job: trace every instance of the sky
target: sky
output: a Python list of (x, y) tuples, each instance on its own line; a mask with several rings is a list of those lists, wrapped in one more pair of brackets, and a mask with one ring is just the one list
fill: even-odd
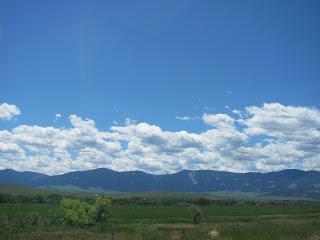
[(137, 170), (158, 174), (175, 172), (185, 169), (208, 169), (241, 172), (254, 171), (267, 172), (290, 168), (320, 171), (320, 2), (316, 0), (244, 0), (127, 1), (77, 0), (1, 0), (0, 5), (0, 169), (11, 168), (21, 171), (28, 170), (53, 174), (104, 167), (120, 171)]

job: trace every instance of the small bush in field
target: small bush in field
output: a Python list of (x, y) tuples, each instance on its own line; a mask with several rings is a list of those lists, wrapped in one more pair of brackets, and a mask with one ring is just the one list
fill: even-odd
[(201, 220), (202, 214), (201, 209), (199, 207), (193, 206), (192, 209), (192, 222), (195, 224), (199, 224)]
[(0, 229), (6, 229), (9, 225), (9, 220), (7, 215), (3, 214), (1, 214), (0, 217)]
[(49, 213), (49, 225), (60, 226), (62, 225), (64, 217), (63, 215), (63, 211), (61, 209), (57, 209), (55, 210), (51, 210)]
[(32, 225), (38, 225), (39, 223), (40, 216), (38, 212), (31, 212), (30, 214), (26, 215), (25, 219), (27, 224)]
[(13, 220), (15, 226), (17, 226), (19, 228), (24, 228), (27, 224), (27, 222), (25, 214), (24, 214), (20, 212), (16, 214), (12, 220)]

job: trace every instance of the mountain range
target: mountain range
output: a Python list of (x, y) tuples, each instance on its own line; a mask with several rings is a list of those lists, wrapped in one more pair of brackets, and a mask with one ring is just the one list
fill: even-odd
[(135, 171), (119, 172), (103, 168), (90, 170), (70, 172), (64, 174), (51, 176), (45, 174), (27, 171), (21, 172), (9, 169), (0, 170), (0, 183), (13, 183), (33, 187), (75, 186), (83, 189), (96, 188), (102, 189), (106, 191), (131, 192), (158, 191), (163, 191), (168, 192), (172, 191), (185, 192), (230, 192), (253, 193), (267, 196), (298, 197), (320, 199), (320, 171), (305, 171), (293, 169), (289, 169), (275, 172), (261, 173), (257, 172), (239, 173), (209, 170), (195, 170), (197, 171), (185, 170), (172, 174), (154, 175), (139, 171)]

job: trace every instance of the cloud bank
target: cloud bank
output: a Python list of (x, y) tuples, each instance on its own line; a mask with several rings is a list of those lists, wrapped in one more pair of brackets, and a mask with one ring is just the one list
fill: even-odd
[(20, 125), (9, 131), (5, 130), (0, 131), (0, 167), (21, 170), (30, 170), (53, 174), (62, 173), (70, 171), (104, 167), (122, 171), (127, 170), (140, 170), (155, 173), (167, 173), (174, 172), (184, 169), (210, 169), (240, 172), (253, 171), (273, 171), (288, 168), (294, 168), (310, 170), (320, 170), (320, 111), (316, 108), (297, 106), (287, 106), (277, 103), (268, 103), (261, 106), (250, 106), (241, 111), (237, 118), (224, 114), (203, 114), (202, 119), (208, 130), (198, 133), (193, 133), (185, 131), (167, 131), (158, 126), (143, 122), (128, 121), (123, 125), (114, 125), (107, 131), (98, 130), (93, 120), (73, 115), (69, 117), (71, 128), (61, 128)]

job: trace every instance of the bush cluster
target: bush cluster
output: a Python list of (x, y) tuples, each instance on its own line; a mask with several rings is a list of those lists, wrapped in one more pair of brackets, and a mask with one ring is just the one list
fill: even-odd
[(60, 208), (63, 222), (69, 225), (83, 226), (96, 224), (106, 222), (107, 218), (109, 217), (110, 213), (111, 200), (106, 197), (97, 197), (95, 204), (89, 204), (85, 202), (81, 202), (80, 200), (76, 199), (63, 198), (61, 201)]
[(93, 204), (89, 204), (76, 199), (67, 198), (63, 198), (60, 203), (60, 207), (56, 210), (51, 211), (47, 217), (40, 216), (39, 212), (32, 212), (27, 214), (19, 212), (12, 216), (8, 216), (4, 214), (0, 214), (0, 232), (3, 231), (14, 228), (38, 227), (45, 226), (62, 226), (66, 225), (71, 226), (76, 226), (83, 227), (106, 222), (110, 215), (111, 200), (106, 197), (98, 197)]

